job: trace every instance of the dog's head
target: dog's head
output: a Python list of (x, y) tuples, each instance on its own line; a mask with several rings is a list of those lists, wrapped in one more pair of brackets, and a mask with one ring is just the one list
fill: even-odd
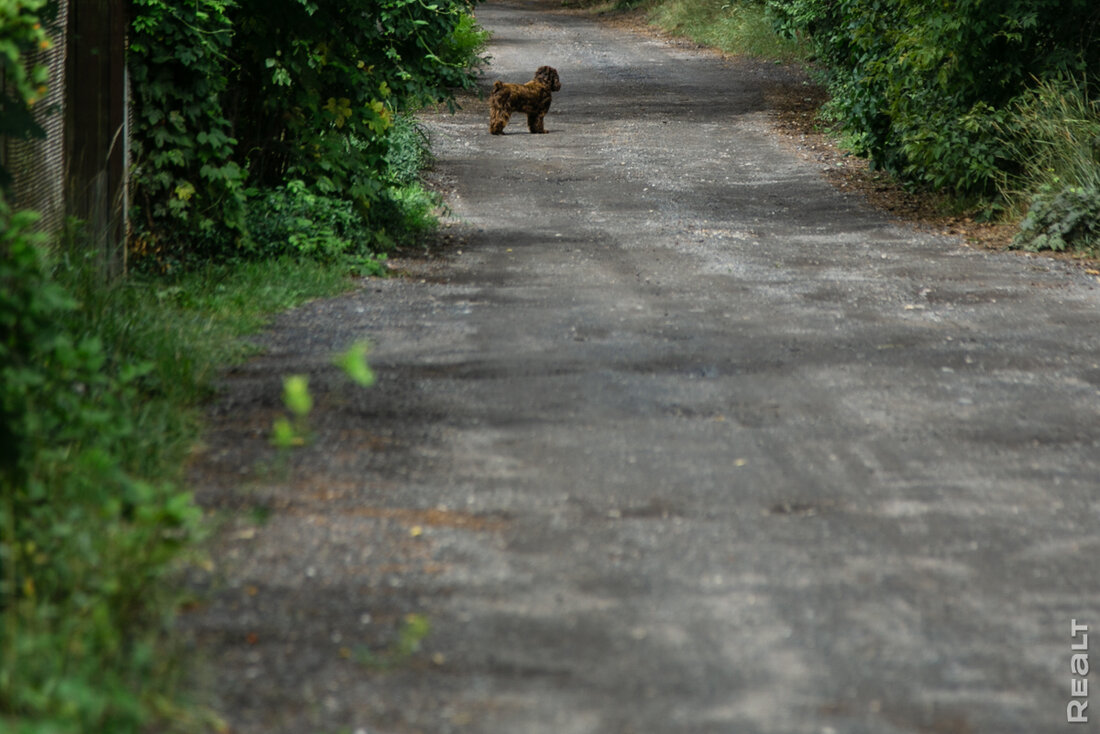
[(541, 82), (549, 86), (551, 91), (559, 91), (561, 87), (557, 71), (553, 68), (549, 66), (543, 66), (538, 68), (534, 76), (534, 80)]

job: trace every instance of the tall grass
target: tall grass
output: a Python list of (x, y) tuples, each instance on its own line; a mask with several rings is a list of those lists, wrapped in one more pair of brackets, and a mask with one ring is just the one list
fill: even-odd
[(701, 44), (708, 45), (728, 53), (775, 61), (793, 61), (806, 59), (808, 50), (801, 41), (781, 37), (776, 33), (773, 20), (767, 16), (765, 7), (761, 4), (735, 0), (658, 0), (649, 11), (650, 22), (669, 32), (685, 36)]
[(1012, 201), (1026, 201), (1044, 188), (1063, 186), (1095, 186), (1100, 183), (1100, 102), (1091, 99), (1086, 84), (1076, 80), (1048, 80), (1039, 83), (1016, 102), (1012, 124), (1001, 129), (1004, 141), (1018, 165), (1018, 172), (1004, 179), (1003, 192)]
[(999, 127), (1001, 139), (1015, 167), (1002, 178), (1001, 191), (1011, 210), (1023, 218), (1016, 246), (1036, 250), (1043, 249), (1096, 251), (1100, 246), (1100, 103), (1090, 97), (1088, 87), (1083, 81), (1065, 78), (1042, 81), (1018, 99), (1010, 112), (1007, 123)]
[(58, 281), (71, 290), (81, 307), (73, 316), (73, 328), (100, 336), (114, 365), (148, 363), (153, 372), (144, 381), (156, 399), (162, 399), (175, 406), (191, 406), (207, 396), (211, 378), (217, 370), (247, 354), (250, 348), (240, 337), (259, 330), (273, 314), (314, 298), (333, 295), (351, 286), (341, 265), (287, 257), (213, 264), (173, 275), (135, 275), (112, 285), (101, 285), (88, 264), (80, 263), (80, 256), (66, 258), (58, 272)]

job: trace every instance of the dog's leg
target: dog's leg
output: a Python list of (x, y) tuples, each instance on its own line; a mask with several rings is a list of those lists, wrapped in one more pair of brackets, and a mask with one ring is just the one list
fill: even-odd
[(492, 111), (490, 123), (490, 134), (497, 135), (503, 134), (504, 129), (510, 118), (511, 113), (506, 110), (496, 109)]
[(544, 129), (543, 122), (545, 116), (545, 112), (532, 112), (528, 114), (528, 125), (530, 133), (545, 133), (548, 132)]

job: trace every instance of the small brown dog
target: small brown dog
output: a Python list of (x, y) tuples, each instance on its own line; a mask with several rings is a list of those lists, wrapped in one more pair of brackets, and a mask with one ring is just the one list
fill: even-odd
[(490, 114), (490, 133), (496, 135), (502, 134), (513, 112), (522, 112), (527, 114), (530, 133), (546, 133), (542, 123), (551, 105), (551, 92), (559, 91), (561, 87), (557, 71), (549, 66), (542, 66), (536, 72), (533, 80), (525, 84), (515, 84), (496, 81), (489, 98)]

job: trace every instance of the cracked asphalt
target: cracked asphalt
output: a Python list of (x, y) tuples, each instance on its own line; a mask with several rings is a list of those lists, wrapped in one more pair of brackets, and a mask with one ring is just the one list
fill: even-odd
[[(611, 28), (542, 0), (505, 0), (479, 5), (476, 15), (494, 34), (485, 81), (525, 81), (543, 63), (557, 67), (562, 82), (541, 135), (529, 135), (517, 118), (502, 137), (489, 136), (486, 102), (469, 97), (460, 113), (424, 115), (438, 160), (430, 178), (452, 209), (435, 256), (397, 261), (406, 277), (364, 281), (355, 292), (282, 315), (262, 339), (265, 353), (225, 375), (192, 476), (198, 499), (219, 522), (208, 568), (190, 581), (205, 600), (182, 619), (209, 674), (209, 698), (234, 733), (721, 734), (1039, 734), (1066, 730), (1071, 688), (1071, 622), (1100, 626), (1100, 292), (1095, 278), (1066, 262), (983, 251), (891, 223), (856, 197), (840, 193), (776, 137), (765, 99), (770, 86), (801, 84), (797, 73), (769, 64), (730, 59)], [(308, 374), (314, 400), (310, 444), (280, 458), (267, 441), (287, 374)], [(375, 387), (355, 388), (330, 361), (333, 354), (362, 339), (371, 340)], [(409, 644), (410, 614), (431, 628)]]

